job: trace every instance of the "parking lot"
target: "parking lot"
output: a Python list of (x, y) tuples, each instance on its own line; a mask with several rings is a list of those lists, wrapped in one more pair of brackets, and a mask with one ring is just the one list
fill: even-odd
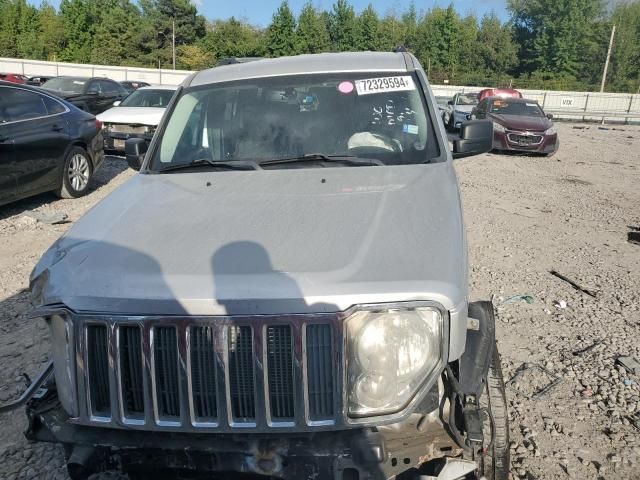
[[(552, 158), (488, 154), (455, 162), (463, 197), (467, 226), (473, 299), (492, 299), (498, 311), (498, 339), (507, 381), (515, 376), (508, 389), (514, 478), (548, 479), (573, 478), (637, 478), (637, 463), (640, 459), (640, 416), (640, 378), (614, 363), (619, 355), (640, 356), (638, 337), (640, 326), (640, 246), (627, 242), (627, 232), (640, 227), (640, 128), (627, 126), (601, 128), (597, 125), (558, 124), (561, 150)], [(0, 208), (0, 353), (0, 402), (5, 402), (24, 390), (23, 372), (33, 376), (47, 359), (48, 337), (43, 325), (25, 318), (29, 309), (28, 274), (44, 250), (85, 212), (133, 174), (121, 159), (109, 158), (95, 179), (94, 191), (78, 200), (60, 200), (49, 193)], [(21, 410), (0, 416), (3, 434), (0, 440), (1, 479), (67, 479), (60, 448), (28, 444), (22, 435), (27, 423)], [(67, 215), (67, 223), (51, 225), (24, 215), (24, 211)], [(575, 282), (582, 290), (551, 274), (552, 270)]]

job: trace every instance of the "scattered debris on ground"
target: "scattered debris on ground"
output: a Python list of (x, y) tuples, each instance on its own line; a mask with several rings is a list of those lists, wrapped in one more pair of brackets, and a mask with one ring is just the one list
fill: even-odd
[(48, 213), (40, 211), (35, 210), (33, 211), (24, 211), (23, 216), (34, 220), (43, 223), (52, 225), (68, 223), (69, 222), (67, 214), (62, 212), (56, 212)]
[(570, 284), (574, 288), (592, 297), (596, 298), (596, 293), (581, 286), (572, 280), (554, 270), (551, 270), (550, 273), (556, 277)]

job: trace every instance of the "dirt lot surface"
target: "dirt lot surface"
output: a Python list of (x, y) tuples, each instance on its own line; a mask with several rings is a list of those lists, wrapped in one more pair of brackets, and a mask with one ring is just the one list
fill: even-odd
[[(558, 125), (562, 147), (553, 158), (490, 154), (457, 161), (467, 224), (473, 299), (492, 298), (498, 310), (498, 336), (506, 380), (515, 377), (507, 390), (511, 421), (513, 477), (531, 479), (595, 478), (640, 478), (640, 377), (616, 364), (617, 357), (627, 355), (640, 359), (640, 246), (627, 242), (628, 232), (640, 229), (640, 128), (625, 126), (601, 131), (596, 125)], [(44, 250), (82, 214), (131, 175), (121, 160), (110, 159), (98, 176), (94, 192), (80, 200), (59, 200), (47, 194), (0, 208), (0, 403), (8, 400), (24, 390), (23, 371), (33, 375), (47, 359), (48, 335), (42, 324), (25, 319), (29, 307), (28, 274)], [(0, 415), (0, 479), (66, 479), (61, 451), (56, 446), (30, 445), (21, 434), (27, 425), (22, 411)], [(66, 212), (71, 223), (50, 226), (22, 215), (25, 209), (47, 213)], [(552, 269), (576, 283), (589, 294), (551, 274)]]

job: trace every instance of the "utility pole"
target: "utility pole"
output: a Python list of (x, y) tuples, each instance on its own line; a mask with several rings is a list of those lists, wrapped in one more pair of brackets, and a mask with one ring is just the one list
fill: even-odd
[[(175, 33), (175, 18), (173, 18), (172, 23), (172, 44), (173, 64), (173, 70), (176, 70), (176, 54)], [(615, 30), (615, 25), (614, 28)], [(610, 48), (611, 50), (611, 45)]]
[[(175, 18), (173, 18), (172, 21), (172, 58), (173, 70), (176, 70), (176, 42), (175, 37)], [(167, 34), (163, 31), (161, 30), (157, 33), (165, 37), (165, 41), (169, 41), (168, 40)]]
[(616, 26), (613, 24), (610, 40), (606, 59), (604, 69), (602, 80), (601, 84), (600, 93), (604, 92), (609, 63), (612, 50)]

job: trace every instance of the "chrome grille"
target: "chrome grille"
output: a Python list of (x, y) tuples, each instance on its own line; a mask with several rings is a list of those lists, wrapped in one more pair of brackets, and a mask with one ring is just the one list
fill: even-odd
[(541, 135), (531, 133), (527, 133), (509, 132), (507, 136), (510, 142), (520, 146), (531, 146), (538, 145), (542, 143), (544, 137)]
[(124, 322), (115, 317), (93, 318), (77, 324), (83, 335), (79, 336), (78, 390), (90, 392), (81, 397), (80, 415), (73, 423), (143, 430), (232, 432), (240, 428), (265, 431), (277, 428), (293, 428), (297, 431), (310, 431), (347, 424), (343, 416), (342, 397), (337, 390), (342, 373), (342, 343), (335, 340), (342, 337), (342, 321), (333, 314), (309, 316), (300, 315), (287, 318), (264, 316), (257, 318), (183, 318), (129, 317)]

